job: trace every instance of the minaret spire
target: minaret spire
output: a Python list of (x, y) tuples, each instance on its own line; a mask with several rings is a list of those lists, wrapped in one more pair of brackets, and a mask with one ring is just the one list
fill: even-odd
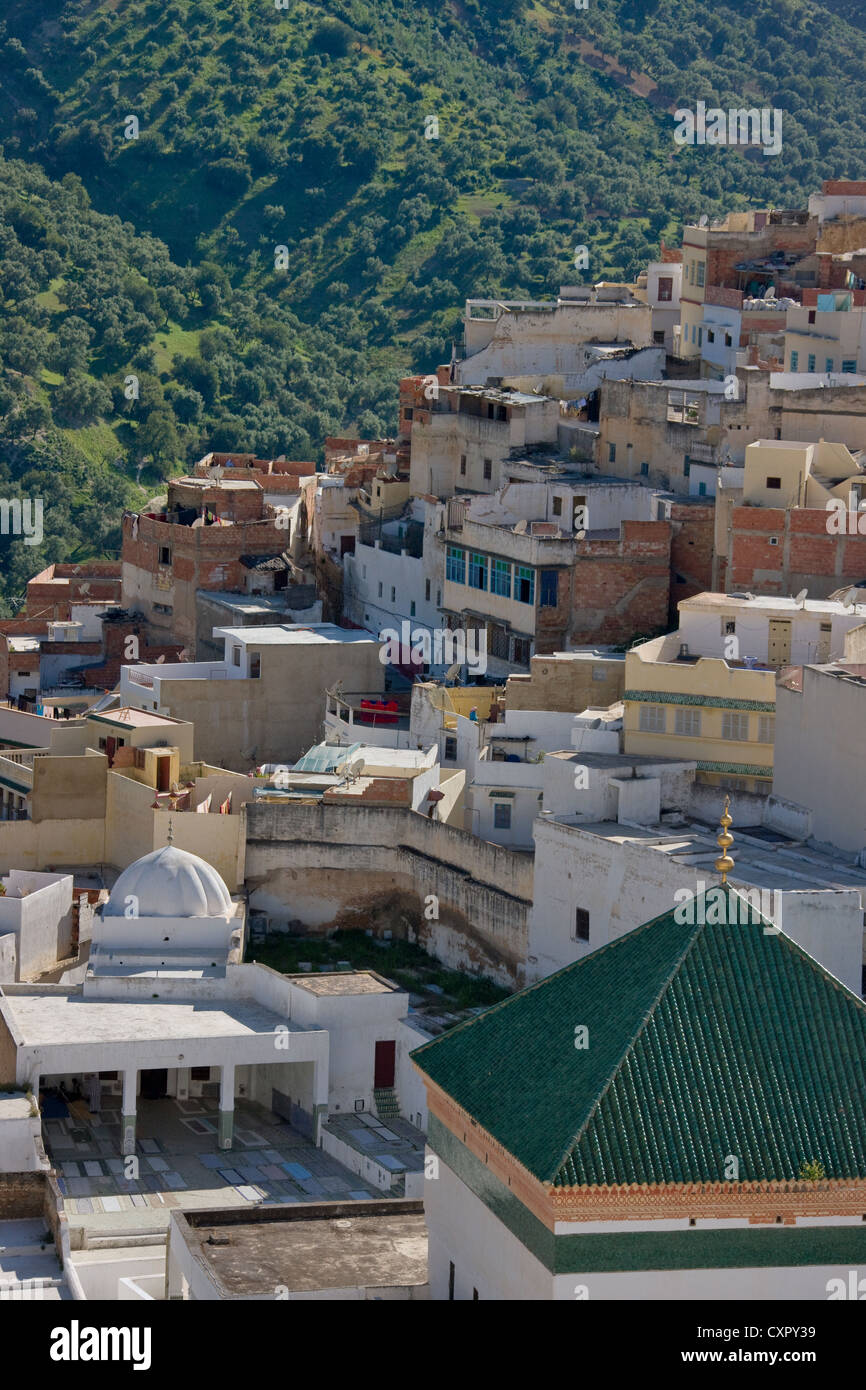
[(721, 832), (717, 838), (717, 842), (722, 851), (722, 855), (715, 863), (715, 868), (722, 874), (722, 886), (727, 885), (727, 875), (734, 869), (735, 864), (728, 851), (734, 842), (729, 832), (729, 828), (732, 823), (732, 819), (729, 813), (730, 798), (726, 794), (723, 814), (720, 820)]

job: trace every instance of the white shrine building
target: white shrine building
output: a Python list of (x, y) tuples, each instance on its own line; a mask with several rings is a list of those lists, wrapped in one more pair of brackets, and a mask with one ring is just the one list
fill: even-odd
[(265, 966), (243, 961), (245, 926), (243, 902), (232, 898), (219, 874), (203, 859), (170, 845), (135, 861), (118, 877), (107, 903), (94, 920), (90, 962), (80, 983), (40, 984), (10, 983), (0, 986), (0, 1084), (28, 1085), (36, 1096), (47, 1088), (80, 1089), (98, 1110), (101, 1095), (121, 1096), (122, 1155), (135, 1153), (137, 1112), (151, 1100), (219, 1094), (219, 1148), (232, 1148), (235, 1097), (265, 1105), (318, 1143), (323, 1119), (338, 1111), (365, 1112), (374, 1109), (373, 1090), (392, 1089), (401, 1113), (426, 1118), (425, 1093), (408, 1059), (410, 1051), (427, 1038), (408, 1022), (408, 995), (373, 971), (285, 976)]

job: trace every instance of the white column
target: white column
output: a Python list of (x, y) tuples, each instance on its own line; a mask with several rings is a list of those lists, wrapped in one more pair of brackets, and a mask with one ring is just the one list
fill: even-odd
[(235, 1085), (235, 1064), (224, 1064), (221, 1069), (218, 1127), (218, 1144), (221, 1149), (231, 1149), (233, 1140), (234, 1097)]
[(122, 1076), (123, 1087), (122, 1094), (121, 1122), (122, 1156), (135, 1155), (136, 1135), (137, 1086), (138, 1074), (137, 1067), (123, 1071)]

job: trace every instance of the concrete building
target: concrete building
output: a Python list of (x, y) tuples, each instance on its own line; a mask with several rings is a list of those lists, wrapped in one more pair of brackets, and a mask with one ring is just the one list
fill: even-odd
[(713, 588), (788, 595), (806, 588), (814, 598), (829, 598), (846, 586), (858, 585), (866, 574), (866, 522), (861, 533), (858, 512), (864, 489), (863, 455), (824, 440), (813, 444), (781, 439), (757, 441), (746, 448), (744, 469), (722, 469), (716, 507)]
[(788, 372), (863, 374), (866, 369), (866, 315), (864, 311), (865, 291), (835, 290), (804, 295), (803, 305), (790, 308), (787, 313), (784, 344), (784, 366)]
[[(535, 893), (529, 924), (526, 981), (540, 979), (609, 943), (643, 922), (719, 884), (716, 838), (710, 819), (722, 805), (719, 793), (705, 794), (694, 780), (694, 764), (639, 755), (581, 752), (550, 754), (545, 761), (544, 810), (535, 825)], [(809, 821), (803, 809), (735, 792), (736, 863), (728, 878), (737, 890), (851, 990), (862, 993), (864, 951), (863, 910), (866, 905), (866, 873), (836, 851), (824, 852), (808, 845)]]
[(556, 445), (560, 415), (559, 401), (539, 394), (485, 387), (460, 387), (447, 385), (438, 387), (435, 397), (414, 410), (411, 438), (410, 488), (412, 496), (450, 497), (459, 491), (492, 493), (502, 484), (502, 463), (515, 450), (524, 451), (540, 444)]
[(121, 601), (121, 565), (117, 562), (87, 562), (79, 564), (50, 564), (27, 582), (24, 615), (28, 618), (38, 618), (49, 621), (68, 621), (72, 619), (72, 605), (99, 603), (107, 606), (116, 605)]
[(829, 665), (805, 665), (779, 681), (776, 698), (776, 750), (773, 787), (774, 797), (795, 805), (808, 820), (808, 834), (817, 841), (858, 857), (862, 863), (866, 844), (866, 803), (858, 757), (852, 757), (852, 745), (864, 705), (866, 664), (846, 660)]
[(464, 322), (465, 356), (453, 366), (457, 386), (500, 386), (521, 392), (540, 393), (562, 399), (576, 399), (596, 389), (601, 379), (627, 377), (650, 379), (660, 376), (665, 361), (662, 346), (653, 334), (653, 309), (624, 286), (602, 285), (592, 287), (564, 286), (556, 301), (533, 302), (482, 300), (467, 300)]
[(295, 1208), (260, 1209), (241, 1215), (233, 1211), (172, 1213), (167, 1260), (166, 1296), (170, 1299), (271, 1301), (412, 1301), (429, 1299), (427, 1279), (427, 1236), (421, 1201), (395, 1200), (378, 1202), (314, 1203)]
[(0, 981), (13, 982), (32, 978), (47, 970), (53, 969), (57, 962), (69, 958), (72, 953), (73, 899), (73, 879), (71, 875), (28, 872), (13, 868), (1, 879), (3, 891), (0, 897)]
[[(425, 1190), (431, 1297), (435, 1300), (660, 1300), (823, 1299), (833, 1279), (866, 1267), (866, 1229), (862, 1224), (864, 1119), (856, 1074), (866, 1062), (866, 1006), (788, 936), (769, 930), (760, 915), (740, 926), (738, 893), (720, 887), (721, 923), (715, 925), (701, 895), (696, 921), (680, 924), (673, 909), (417, 1050), (412, 1056), (428, 1087), (428, 1148), (439, 1178)], [(790, 1013), (793, 996), (805, 998), (823, 1044)], [(743, 1085), (743, 1058), (748, 1057), (749, 1085)]]
[[(652, 337), (654, 345), (664, 347), (667, 354), (674, 350), (674, 328), (680, 324), (683, 267), (681, 261), (665, 261), (650, 262), (644, 275), (639, 277), (636, 295), (646, 294), (646, 300), (652, 311)], [(645, 277), (646, 285), (642, 284)]]
[(542, 656), (532, 656), (530, 663), (530, 674), (509, 675), (505, 688), (506, 707), (510, 710), (535, 710), (577, 712), (589, 706), (607, 706), (621, 699), (624, 688), (625, 653), (604, 645), (575, 651), (557, 652)]
[(486, 630), (489, 672), (498, 677), (529, 667), (532, 654), (595, 641), (606, 643), (628, 640), (666, 625), (669, 602), (671, 526), (657, 519), (657, 500), (650, 490), (637, 485), (622, 487), (614, 480), (565, 471), (557, 478), (509, 482), (492, 498), (455, 498), (448, 503), (443, 523), (446, 566), (442, 608), (451, 627)]
[(340, 680), (350, 689), (383, 692), (385, 671), (378, 644), (365, 632), (353, 632), (325, 623), (302, 628), (289, 625), (218, 628), (214, 635), (225, 641), (222, 662), (172, 663), (122, 668), (121, 698), (139, 708), (194, 723), (197, 752), (205, 761), (246, 772), (253, 764), (295, 762), (309, 745), (318, 742), (322, 723), (322, 693)]
[(185, 849), (202, 854), (234, 886), (243, 883), (245, 839), (244, 804), (254, 794), (250, 779), (194, 759), (192, 726), (109, 699), (104, 708), (91, 711), (82, 720), (52, 721), (19, 713), (49, 737), (49, 747), (5, 749), (0, 757), (2, 804), (0, 832), (0, 866), (40, 872), (63, 868), (82, 870), (100, 866), (123, 869), (133, 860), (165, 843), (167, 824), (172, 819), (177, 842)]
[(626, 655), (625, 724), (625, 752), (696, 760), (700, 779), (715, 785), (769, 791), (772, 776), (776, 674), (783, 667), (842, 656), (846, 633), (862, 624), (865, 610), (835, 601), (711, 594), (703, 594), (679, 604), (679, 630), (636, 647)]

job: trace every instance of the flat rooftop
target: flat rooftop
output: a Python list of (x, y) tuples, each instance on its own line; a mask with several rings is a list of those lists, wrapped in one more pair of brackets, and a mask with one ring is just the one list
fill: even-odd
[(291, 983), (317, 996), (365, 995), (400, 992), (399, 987), (373, 972), (365, 971), (348, 971), (344, 972), (291, 975), (287, 977)]
[[(375, 642), (373, 636), (364, 630), (352, 630), (341, 628), (334, 624), (324, 623), (304, 625), (283, 624), (248, 627), (220, 627), (214, 629), (214, 636), (223, 636), (242, 644), (251, 644), (256, 646), (273, 645), (323, 645), (339, 643)], [(158, 666), (149, 669), (160, 670)]]
[(793, 597), (755, 596), (746, 597), (737, 594), (703, 593), (682, 601), (679, 606), (681, 610), (689, 611), (694, 609), (727, 610), (740, 608), (752, 611), (761, 609), (768, 612), (783, 611), (791, 613), (805, 611), (820, 614), (849, 614), (862, 608), (866, 617), (866, 601), (852, 608), (837, 600), (797, 600)]
[[(769, 828), (761, 826), (735, 826), (731, 826), (735, 842), (730, 852), (736, 867), (729, 876), (731, 884), (770, 888), (791, 892), (817, 890), (859, 890), (866, 906), (866, 872), (845, 864), (835, 857)], [(614, 822), (579, 822), (576, 817), (544, 817), (549, 821), (569, 825), (582, 832), (613, 843), (640, 845), (664, 855), (678, 864), (705, 872), (713, 883), (718, 879), (714, 861), (718, 858), (717, 827), (689, 818), (683, 827), (649, 827), (627, 826)], [(580, 761), (590, 766), (592, 755), (581, 755)]]
[(327, 1203), (262, 1211), (258, 1220), (233, 1212), (186, 1213), (175, 1218), (179, 1231), (192, 1253), (230, 1297), (266, 1293), (272, 1297), (274, 1289), (283, 1286), (295, 1292), (310, 1292), (327, 1289), (386, 1288), (427, 1285), (427, 1233), (421, 1201), (390, 1200), (377, 1202)]
[(142, 1041), (193, 1040), (203, 1038), (242, 1037), (275, 1033), (277, 1029), (298, 1032), (308, 1031), (278, 1014), (251, 1001), (227, 1000), (216, 1002), (175, 1001), (169, 1002), (138, 998), (120, 1001), (84, 998), (80, 991), (57, 988), (48, 993), (17, 993), (14, 986), (6, 986), (0, 1005), (9, 1013), (24, 1046)]
[(133, 727), (168, 726), (177, 726), (185, 722), (170, 717), (132, 707), (127, 706), (105, 712), (89, 713), (84, 717), (96, 719), (100, 722)]

